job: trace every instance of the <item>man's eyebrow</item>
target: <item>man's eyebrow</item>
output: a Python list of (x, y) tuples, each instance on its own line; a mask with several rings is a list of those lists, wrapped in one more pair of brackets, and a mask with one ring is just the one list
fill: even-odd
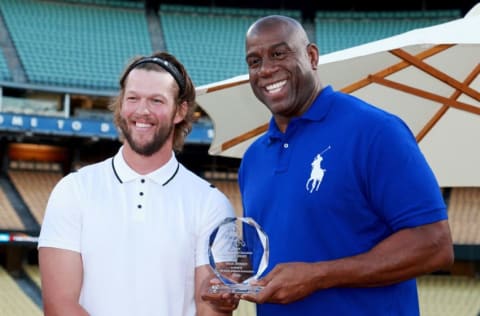
[(285, 46), (285, 47), (289, 48), (289, 47), (288, 43), (284, 42), (280, 42), (280, 43), (274, 45), (273, 44), (271, 48), (277, 48)]

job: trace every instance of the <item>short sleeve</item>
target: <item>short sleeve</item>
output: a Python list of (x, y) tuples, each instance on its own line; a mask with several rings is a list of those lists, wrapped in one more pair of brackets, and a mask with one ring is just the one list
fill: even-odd
[(227, 217), (231, 217), (235, 216), (233, 206), (225, 195), (217, 189), (212, 189), (212, 190), (204, 209), (204, 214), (199, 222), (198, 233), (198, 237), (196, 247), (196, 266), (208, 264), (209, 261), (208, 256), (208, 248), (210, 233), (219, 225), (221, 221)]
[(58, 182), (52, 191), (48, 201), (43, 221), (41, 226), (41, 230), (38, 243), (38, 247), (51, 247), (65, 249), (80, 252), (81, 248), (81, 233), (82, 221), (79, 196), (79, 189), (75, 182), (75, 178), (74, 174), (69, 174)]
[(370, 197), (375, 210), (381, 215), (394, 231), (403, 228), (416, 226), (431, 223), (447, 218), (445, 204), (437, 181), (433, 172), (428, 164), (413, 135), (408, 128), (402, 121), (393, 118), (392, 120), (387, 120), (375, 137), (369, 150), (367, 167), (368, 171), (368, 185)]

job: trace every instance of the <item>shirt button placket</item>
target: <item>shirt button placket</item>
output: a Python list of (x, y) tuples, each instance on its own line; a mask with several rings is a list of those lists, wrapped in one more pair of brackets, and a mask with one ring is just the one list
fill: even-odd
[(141, 223), (145, 222), (146, 218), (145, 209), (145, 200), (144, 198), (146, 190), (146, 181), (145, 179), (141, 179), (137, 182), (136, 183), (136, 193), (131, 192), (134, 194), (133, 200), (134, 198), (134, 209), (132, 215), (135, 222)]
[(281, 145), (279, 157), (277, 163), (276, 171), (277, 173), (284, 172), (288, 169), (288, 166), (291, 154), (290, 144), (285, 140), (284, 141), (282, 145)]
[[(137, 209), (140, 210), (142, 209), (144, 202), (143, 195), (144, 197), (144, 190), (145, 190), (144, 186), (142, 186), (140, 187), (139, 198), (139, 202), (137, 206)], [(142, 179), (140, 180), (141, 184), (145, 184), (145, 179)]]

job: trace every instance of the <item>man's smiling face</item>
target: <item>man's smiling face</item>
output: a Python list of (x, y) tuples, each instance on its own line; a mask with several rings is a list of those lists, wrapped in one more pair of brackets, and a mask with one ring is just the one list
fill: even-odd
[(279, 22), (275, 23), (266, 23), (258, 25), (249, 31), (246, 40), (246, 61), (248, 66), (250, 83), (253, 91), (257, 98), (269, 108), (273, 115), (287, 117), (299, 116), (309, 105), (314, 89), (310, 86), (314, 84), (313, 76), (315, 71), (312, 66), (312, 59), (308, 52), (308, 39), (300, 35), (294, 27), (287, 23)]

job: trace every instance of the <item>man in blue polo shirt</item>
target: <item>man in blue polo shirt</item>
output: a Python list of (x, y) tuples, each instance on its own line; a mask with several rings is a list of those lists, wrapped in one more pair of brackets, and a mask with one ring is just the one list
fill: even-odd
[(246, 38), (246, 58), (251, 86), (256, 97), (269, 108), (273, 116), (267, 133), (253, 144), (244, 155), (239, 173), (239, 182), (246, 216), (252, 217), (263, 227), (270, 240), (270, 264), (265, 276), (258, 283), (265, 288), (256, 295), (243, 295), (242, 298), (257, 303), (258, 316), (307, 315), (368, 315), (419, 315), (419, 310), (415, 277), (448, 267), (453, 262), (453, 250), (445, 205), (436, 180), (408, 127), (398, 118), (355, 97), (334, 91), (330, 86), (323, 87), (316, 70), (319, 54), (317, 46), (309, 42), (305, 31), (297, 21), (283, 16), (269, 16), (258, 20), (248, 30)]

